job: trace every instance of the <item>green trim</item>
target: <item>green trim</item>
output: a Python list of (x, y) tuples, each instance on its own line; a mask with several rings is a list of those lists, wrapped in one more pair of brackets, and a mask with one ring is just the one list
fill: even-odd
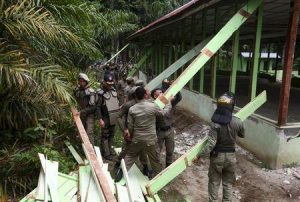
[(260, 47), (262, 31), (263, 15), (263, 5), (262, 3), (259, 7), (257, 17), (257, 24), (255, 42), (255, 46), (254, 50), (253, 63), (251, 75), (251, 84), (250, 97), (252, 101), (254, 99), (256, 95), (258, 70), (259, 66), (260, 52)]
[(187, 63), (197, 55), (199, 54), (202, 48), (206, 45), (210, 38), (208, 38), (206, 39), (197, 45), (192, 49), (189, 51), (174, 63), (171, 65), (156, 77), (151, 81), (148, 83), (146, 87), (151, 91), (152, 90), (161, 84), (162, 80), (165, 78), (169, 78), (172, 74), (177, 72), (177, 70)]
[(146, 51), (146, 52), (139, 61), (130, 71), (128, 74), (128, 76), (133, 76), (142, 66), (146, 60), (151, 54), (152, 48)]
[(236, 79), (238, 66), (239, 54), (239, 34), (240, 36), (239, 30), (237, 30), (234, 35), (233, 44), (233, 51), (232, 68), (230, 80), (230, 85), (229, 90), (234, 93), (235, 93), (236, 87)]
[[(264, 0), (250, 0), (244, 7), (229, 20), (226, 24), (214, 37), (202, 50), (202, 54), (199, 55), (185, 70), (173, 83), (169, 89), (165, 92), (164, 96), (168, 101), (172, 95), (176, 95), (186, 84), (211, 58), (211, 56), (215, 54), (220, 48), (231, 36), (248, 18), (244, 15), (247, 11), (249, 17), (259, 6)], [(154, 101), (160, 108), (164, 108), (165, 104), (159, 98)]]

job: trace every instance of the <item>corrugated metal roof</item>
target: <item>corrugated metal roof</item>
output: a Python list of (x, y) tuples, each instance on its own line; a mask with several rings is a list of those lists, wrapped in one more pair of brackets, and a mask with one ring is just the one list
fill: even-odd
[(142, 28), (127, 38), (130, 40), (133, 39), (142, 34), (151, 28), (153, 28), (170, 20), (186, 13), (194, 8), (209, 2), (213, 0), (193, 0), (178, 8), (153, 22)]

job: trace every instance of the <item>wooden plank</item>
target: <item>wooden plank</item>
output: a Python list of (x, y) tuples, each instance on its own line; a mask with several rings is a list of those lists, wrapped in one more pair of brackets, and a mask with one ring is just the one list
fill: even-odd
[(90, 142), (86, 132), (79, 116), (79, 115), (78, 111), (74, 108), (72, 108), (72, 110), (73, 116), (79, 132), (79, 134), (83, 143), (85, 149), (85, 153), (88, 160), (92, 168), (92, 172), (95, 173), (95, 180), (97, 184), (99, 183), (102, 191), (104, 195), (106, 201), (112, 202), (116, 202), (116, 199), (113, 194), (109, 184), (99, 163), (96, 155), (92, 145)]
[(36, 195), (37, 189), (36, 187), (34, 190), (33, 190), (23, 198), (18, 202), (35, 202)]
[(211, 38), (206, 38), (208, 39), (205, 39), (200, 43), (193, 48), (184, 55), (177, 60), (175, 62), (162, 72), (156, 77), (147, 84), (146, 86), (150, 91), (160, 85), (163, 80), (164, 79), (169, 77), (179, 69), (186, 64), (192, 59), (200, 53), (203, 47), (207, 44), (210, 39)]
[(89, 166), (80, 166), (79, 169), (79, 190), (81, 202), (83, 202), (85, 201), (88, 190), (89, 182), (91, 179), (89, 178), (92, 178), (92, 174), (91, 174)]
[[(36, 193), (36, 197), (34, 197), (38, 200), (44, 200), (45, 198), (45, 175), (43, 169), (41, 168), (39, 175), (38, 184)], [(49, 189), (47, 189), (47, 196), (50, 196), (49, 200), (51, 200), (51, 196), (49, 192)]]
[(106, 62), (105, 63), (104, 65), (108, 64), (108, 63), (114, 59), (116, 57), (124, 50), (130, 45), (128, 44), (127, 44), (120, 50), (112, 57)]
[(234, 115), (235, 116), (239, 118), (243, 121), (252, 114), (261, 106), (267, 101), (267, 96), (266, 91), (264, 91), (261, 93), (254, 99), (245, 106)]
[(145, 52), (145, 53), (136, 65), (131, 69), (130, 68), (130, 73), (129, 71), (128, 76), (134, 76), (135, 73), (139, 70), (150, 55), (150, 54), (152, 50), (153, 49), (150, 49)]
[(118, 197), (118, 202), (132, 202), (129, 199), (128, 191), (126, 187), (118, 184), (116, 184), (117, 193)]
[[(93, 177), (92, 179), (94, 180), (97, 190), (97, 191), (99, 194), (101, 198), (100, 202), (101, 201), (110, 201), (105, 199), (105, 196), (102, 189), (101, 190), (101, 186), (98, 180), (95, 170), (90, 166), (91, 170), (90, 168)], [(108, 188), (111, 191), (107, 180), (104, 173), (102, 169), (101, 170), (103, 174), (101, 177), (101, 180), (100, 183), (102, 180), (106, 180), (108, 185), (107, 189)], [(87, 151), (83, 143), (82, 145), (85, 155), (86, 154), (87, 157)], [(90, 162), (89, 158), (88, 161)]]
[[(38, 153), (39, 158), (41, 162), (42, 168), (44, 172), (45, 176), (45, 183), (48, 187), (50, 192), (51, 197), (51, 201), (56, 202), (58, 202), (59, 201), (58, 188), (57, 184), (58, 180), (58, 162), (51, 162), (45, 159), (44, 155), (40, 153)], [(44, 200), (48, 201), (47, 200), (47, 193), (44, 197)], [(45, 191), (45, 188), (44, 189)]]
[(143, 175), (135, 164), (130, 168), (130, 169), (128, 172), (128, 177), (130, 181), (132, 187), (134, 191), (134, 200), (142, 202), (146, 201), (144, 199), (144, 198), (143, 194), (142, 189), (145, 189), (145, 185), (150, 181), (145, 177)]
[(72, 146), (70, 142), (66, 141), (65, 142), (65, 143), (70, 151), (77, 162), (79, 164), (84, 164), (84, 162), (73, 146)]
[(123, 173), (123, 177), (125, 178), (127, 190), (128, 190), (129, 199), (130, 201), (134, 201), (137, 200), (133, 197), (135, 196), (134, 193), (135, 191), (131, 184), (127, 171), (126, 166), (123, 158), (121, 161), (121, 166)]
[(102, 168), (103, 165), (103, 161), (102, 156), (100, 150), (98, 146), (94, 146), (95, 152), (99, 163)]
[(192, 164), (192, 161), (195, 156), (205, 147), (207, 141), (207, 137), (204, 138), (204, 139), (200, 141), (185, 154), (179, 158), (168, 167), (166, 168), (154, 178), (146, 185), (147, 194), (150, 196), (154, 196), (157, 192), (171, 181), (177, 176), (185, 170), (188, 166)]
[(70, 201), (77, 192), (78, 190), (78, 181), (77, 177), (68, 175), (62, 173), (58, 173), (58, 188), (59, 200), (62, 201), (66, 202)]
[[(160, 173), (146, 185), (146, 189), (149, 196), (153, 196), (155, 194), (162, 188), (176, 177), (186, 169), (188, 165), (191, 165), (193, 158), (195, 158), (198, 153), (205, 147), (207, 141), (207, 137), (203, 139), (193, 147), (185, 154), (179, 158), (173, 163), (168, 167), (165, 169)], [(235, 116), (239, 118), (243, 121), (249, 117), (252, 113), (266, 102), (266, 91), (264, 91), (255, 99), (244, 107), (237, 113), (233, 116)]]
[(264, 0), (249, 0), (243, 8), (233, 16), (217, 34), (208, 43), (201, 51), (201, 53), (185, 70), (172, 84), (170, 88), (162, 95), (155, 100), (155, 102), (160, 108), (164, 108), (164, 107), (168, 102), (170, 98), (178, 93), (195, 74), (201, 69), (222, 46), (231, 36), (250, 16), (259, 6)]

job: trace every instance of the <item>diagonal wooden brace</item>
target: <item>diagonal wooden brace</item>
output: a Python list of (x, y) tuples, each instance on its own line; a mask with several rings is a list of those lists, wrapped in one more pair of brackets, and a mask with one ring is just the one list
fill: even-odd
[[(165, 97), (169, 100), (172, 95), (176, 95), (189, 81), (209, 60), (222, 46), (232, 35), (250, 16), (259, 6), (264, 0), (249, 0), (247, 4), (230, 19), (225, 25), (210, 41), (202, 50), (200, 54), (185, 70), (173, 83), (170, 87), (165, 93)], [(155, 102), (160, 108), (164, 108), (165, 104), (160, 101), (161, 100), (156, 99)], [(245, 15), (245, 13), (246, 12), (249, 14)]]

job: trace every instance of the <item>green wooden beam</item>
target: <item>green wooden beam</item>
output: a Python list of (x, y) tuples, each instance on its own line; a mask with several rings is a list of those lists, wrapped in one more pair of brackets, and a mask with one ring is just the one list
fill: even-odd
[[(146, 185), (146, 189), (149, 196), (153, 196), (155, 194), (175, 178), (181, 173), (190, 165), (192, 164), (192, 160), (196, 157), (197, 154), (203, 150), (207, 142), (207, 135), (205, 138), (200, 141), (185, 154), (183, 155), (174, 162), (168, 167), (166, 168), (154, 178)], [(255, 99), (240, 110), (239, 112), (234, 115), (235, 116), (239, 118), (243, 121), (253, 113), (261, 106), (266, 102), (266, 91), (264, 91)]]
[(177, 94), (185, 85), (210, 59), (220, 48), (231, 36), (250, 16), (259, 6), (263, 0), (249, 0), (247, 4), (234, 15), (226, 24), (214, 37), (202, 50), (200, 55), (191, 63), (179, 77), (175, 80), (171, 86), (165, 93), (155, 100), (155, 102), (160, 108), (164, 108), (164, 107), (169, 101), (170, 97)]
[(192, 49), (189, 51), (179, 59), (176, 61), (161, 73), (158, 76), (148, 83), (146, 87), (151, 91), (152, 90), (161, 84), (161, 83), (164, 78), (168, 78), (170, 76), (187, 63), (192, 59), (199, 54), (203, 47), (206, 45), (210, 38), (208, 38), (206, 39), (197, 45)]
[(255, 98), (240, 110), (233, 116), (235, 116), (239, 118), (243, 121), (252, 114), (263, 104), (267, 101), (267, 95), (266, 91), (264, 91), (261, 93)]
[(124, 50), (130, 45), (128, 44), (125, 45), (125, 46), (112, 57), (108, 60), (105, 64), (109, 63), (111, 61), (116, 57)]
[(146, 52), (136, 65), (132, 68), (128, 74), (128, 76), (133, 76), (142, 66), (148, 57), (150, 56), (152, 49), (148, 49)]
[[(207, 12), (208, 11), (204, 10), (202, 12), (202, 39), (206, 38), (206, 16)], [(200, 71), (200, 86), (199, 91), (200, 93), (204, 93), (204, 86), (205, 72), (205, 68), (201, 68)]]
[(252, 58), (253, 56), (253, 64), (251, 74), (251, 84), (250, 95), (250, 99), (252, 100), (254, 99), (256, 95), (258, 70), (259, 66), (260, 55), (261, 55), (260, 51), (260, 47), (262, 31), (263, 13), (263, 5), (262, 3), (259, 7), (257, 15), (257, 20), (255, 42), (254, 52)]
[[(191, 41), (190, 48), (194, 47), (195, 45), (195, 37), (196, 33), (195, 28), (196, 27), (195, 24), (195, 15), (193, 15), (191, 19)], [(194, 83), (194, 79), (192, 78), (189, 83), (189, 89), (192, 90), (193, 90)]]
[(84, 162), (73, 146), (72, 146), (70, 142), (66, 141), (65, 142), (65, 143), (68, 148), (79, 165), (80, 164), (84, 164)]
[(168, 167), (166, 168), (146, 185), (146, 189), (149, 196), (153, 196), (154, 195), (177, 176), (185, 170), (188, 166), (192, 164), (192, 161), (195, 156), (203, 149), (207, 142), (207, 137), (206, 137), (193, 147), (185, 154), (179, 158)]
[[(210, 96), (213, 98), (215, 98), (216, 90), (216, 80), (217, 72), (219, 57), (219, 53), (218, 51), (214, 57), (213, 55), (211, 66), (211, 86), (210, 91), (211, 89)], [(219, 13), (219, 9), (220, 8), (216, 7), (214, 13), (215, 14), (214, 19), (214, 33), (216, 33), (217, 28), (218, 30)]]
[(239, 49), (239, 30), (237, 30), (234, 35), (233, 44), (233, 50), (232, 63), (232, 67), (230, 81), (230, 85), (229, 90), (234, 93), (235, 93), (236, 87), (236, 81), (238, 65)]

